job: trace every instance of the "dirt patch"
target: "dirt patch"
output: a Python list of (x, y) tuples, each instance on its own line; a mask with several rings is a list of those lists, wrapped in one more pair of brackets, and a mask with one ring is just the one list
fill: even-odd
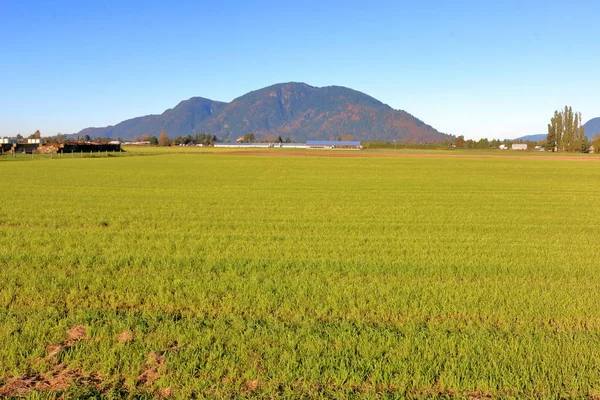
[(48, 362), (54, 360), (59, 353), (66, 349), (70, 348), (76, 343), (81, 340), (88, 340), (85, 327), (80, 325), (81, 326), (75, 326), (70, 329), (66, 331), (67, 339), (61, 343), (53, 344), (47, 346), (46, 350), (47, 356), (43, 359)]
[(64, 347), (62, 344), (50, 344), (52, 345), (47, 346), (46, 350), (47, 356), (46, 354), (45, 360), (48, 361), (52, 359), (62, 351)]
[(260, 384), (258, 380), (249, 380), (245, 382), (245, 387), (247, 390), (252, 392), (253, 391), (257, 390), (259, 388)]
[(72, 369), (62, 364), (58, 364), (45, 374), (38, 373), (25, 376), (16, 377), (5, 380), (6, 383), (0, 387), (0, 398), (5, 397), (26, 397), (31, 391), (44, 392), (54, 392), (67, 390), (75, 382), (77, 386), (84, 387), (93, 387), (97, 390), (101, 390), (102, 377), (97, 374), (93, 374), (89, 376), (84, 376), (81, 371)]
[(477, 391), (470, 393), (465, 393), (465, 397), (470, 400), (482, 400), (493, 399), (493, 397), (490, 393), (483, 391), (477, 390)]
[(167, 388), (162, 388), (158, 390), (158, 395), (163, 398), (167, 398), (172, 396), (172, 391), (171, 387), (165, 387)]
[[(44, 373), (32, 372), (22, 376), (12, 377), (0, 377), (0, 398), (25, 397), (34, 392), (63, 392), (74, 386), (82, 388), (90, 389), (97, 393), (103, 393), (108, 389), (104, 384), (104, 379), (100, 374), (94, 373), (86, 376), (80, 369), (74, 369), (60, 362), (60, 353), (81, 341), (89, 341), (86, 326), (78, 325), (66, 331), (66, 337), (63, 342), (48, 345), (46, 349), (46, 357), (32, 360), (30, 364), (32, 371), (41, 363), (49, 364), (50, 369)], [(183, 348), (175, 341), (162, 351), (152, 351), (148, 354), (147, 359), (142, 368), (142, 373), (136, 378), (136, 387), (145, 390), (161, 377), (165, 372), (166, 366), (164, 354), (170, 351), (177, 351)], [(172, 396), (174, 390), (170, 387), (156, 389), (153, 393), (154, 397), (168, 398)], [(127, 330), (117, 336), (117, 340), (122, 343), (133, 341), (133, 334)]]
[[(46, 347), (46, 355), (42, 360), (54, 365), (50, 371), (44, 374), (38, 373), (17, 377), (9, 378), (0, 378), (0, 381), (5, 381), (4, 385), (0, 386), (0, 397), (22, 397), (27, 395), (31, 391), (65, 391), (75, 380), (80, 385), (99, 385), (101, 380), (98, 376), (90, 376), (84, 377), (80, 370), (74, 370), (62, 364), (57, 364), (57, 357), (62, 351), (71, 347), (81, 340), (88, 340), (85, 327), (80, 325), (72, 328), (66, 331), (67, 338), (62, 343), (52, 344)], [(32, 364), (40, 363), (41, 359), (35, 359)]]
[(68, 336), (67, 342), (63, 342), (65, 346), (72, 346), (76, 342), (80, 340), (88, 340), (85, 327), (81, 325), (77, 326), (75, 326), (70, 329), (66, 332)]
[(147, 360), (144, 365), (144, 370), (136, 379), (139, 385), (148, 386), (160, 378), (159, 371), (164, 366), (165, 362), (163, 356), (157, 352), (151, 351), (148, 355)]
[(132, 333), (128, 331), (125, 331), (123, 332), (117, 336), (117, 340), (121, 343), (130, 342), (133, 340), (133, 335)]

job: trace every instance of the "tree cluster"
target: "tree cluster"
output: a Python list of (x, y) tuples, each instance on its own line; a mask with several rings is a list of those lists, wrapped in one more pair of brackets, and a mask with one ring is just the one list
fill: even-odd
[(210, 134), (198, 133), (200, 134), (181, 136), (177, 137), (171, 140), (171, 145), (198, 145), (200, 144), (205, 146), (209, 146), (214, 144), (218, 140), (216, 136)]
[(241, 138), (240, 142), (245, 143), (252, 143), (256, 141), (256, 137), (254, 133), (248, 133), (244, 135)]
[(551, 151), (586, 152), (589, 147), (588, 140), (584, 133), (584, 129), (582, 122), (581, 113), (573, 112), (572, 108), (565, 106), (564, 110), (560, 111), (556, 110), (548, 126), (548, 131), (546, 143), (546, 148)]
[(509, 143), (507, 141), (503, 141), (495, 139), (490, 141), (486, 138), (482, 138), (478, 141), (470, 139), (466, 140), (463, 135), (457, 137), (454, 143), (453, 143), (456, 148), (481, 149), (498, 148), (502, 144), (508, 145)]
[(592, 142), (592, 146), (594, 147), (594, 153), (600, 153), (600, 134), (599, 134), (595, 136)]

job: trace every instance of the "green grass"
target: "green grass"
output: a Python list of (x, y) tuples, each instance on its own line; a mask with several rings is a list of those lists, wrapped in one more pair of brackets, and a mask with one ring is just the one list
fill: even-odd
[[(0, 387), (17, 376), (55, 375), (57, 366), (80, 374), (72, 387), (40, 395), (154, 396), (169, 386), (174, 397), (405, 397), (409, 398), (481, 396), (486, 393), (503, 398), (580, 398), (600, 393), (600, 245), (599, 162), (542, 159), (472, 158), (358, 158), (225, 156), (174, 154), (162, 156), (48, 160), (3, 163), (0, 204)], [(66, 345), (68, 328), (85, 325), (88, 338)], [(63, 343), (62, 351), (44, 361), (51, 344)], [(146, 384), (140, 375), (152, 367), (158, 376)], [(134, 340), (120, 343), (116, 336), (127, 330)], [(156, 363), (146, 361), (153, 350), (164, 360)]]

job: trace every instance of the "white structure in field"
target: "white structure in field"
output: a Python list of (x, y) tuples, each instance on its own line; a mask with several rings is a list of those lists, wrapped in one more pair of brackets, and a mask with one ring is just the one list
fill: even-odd
[(35, 138), (29, 138), (31, 139), (27, 139), (27, 143), (30, 144), (39, 144), (41, 143), (41, 139)]
[(500, 150), (506, 150), (507, 148), (507, 146), (503, 144), (502, 143), (499, 147)]
[(14, 144), (18, 142), (16, 138), (12, 138), (4, 137), (2, 138), (0, 138), (0, 144)]
[(526, 150), (528, 149), (528, 145), (526, 144), (519, 144), (513, 143), (511, 149), (514, 150)]
[(219, 148), (307, 148), (307, 145), (304, 143), (248, 143), (226, 142), (218, 142), (214, 144), (214, 147)]

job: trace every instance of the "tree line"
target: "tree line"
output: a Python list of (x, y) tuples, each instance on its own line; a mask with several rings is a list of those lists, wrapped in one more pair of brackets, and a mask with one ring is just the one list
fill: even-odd
[(583, 152), (587, 152), (590, 146), (588, 139), (585, 135), (581, 114), (580, 112), (573, 112), (572, 107), (566, 105), (563, 111), (556, 110), (548, 126), (548, 132), (546, 142), (546, 149), (550, 151)]

